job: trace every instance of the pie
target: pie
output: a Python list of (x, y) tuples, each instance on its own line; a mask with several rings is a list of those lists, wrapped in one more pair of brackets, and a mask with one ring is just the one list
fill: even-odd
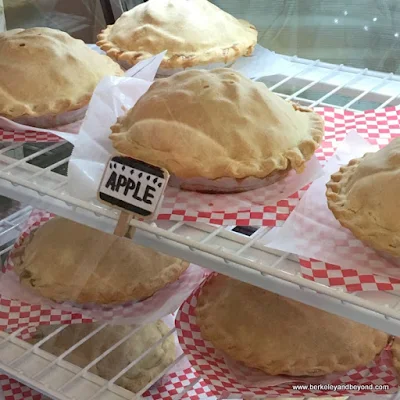
[(338, 172), (332, 175), (331, 179), (328, 183), (326, 194), (329, 208), (341, 225), (348, 229), (358, 238), (376, 250), (381, 251), (395, 258), (400, 257), (400, 228), (399, 209), (400, 187), (400, 138), (396, 138), (388, 145), (376, 153), (368, 153), (361, 158), (350, 161), (348, 165), (340, 168)]
[(400, 339), (399, 337), (395, 337), (397, 338), (394, 338), (391, 348), (392, 357), (393, 363), (393, 365), (399, 377), (400, 377)]
[(107, 57), (92, 50), (82, 41), (73, 38), (66, 33), (58, 30), (47, 28), (32, 28), (30, 29), (14, 29), (0, 34), (0, 116), (23, 123), (27, 117), (30, 123), (36, 123), (31, 117), (48, 117), (50, 121), (45, 121), (44, 125), (51, 125), (60, 114), (69, 113), (82, 119), (83, 115), (76, 112), (88, 105), (89, 101), (96, 86), (103, 77), (110, 75), (122, 76), (123, 72), (119, 65)]
[(199, 70), (189, 70), (156, 81), (125, 116), (120, 117), (115, 125), (111, 127), (112, 133), (110, 137), (115, 149), (120, 153), (166, 169), (179, 179), (202, 179), (213, 180), (230, 178), (235, 180), (240, 191), (242, 181), (247, 178), (275, 181), (292, 169), (299, 173), (303, 172), (306, 163), (312, 156), (322, 140), (324, 132), (324, 124), (321, 116), (310, 110), (284, 100), (272, 92), (262, 83), (255, 82), (230, 69), (216, 69), (211, 71)]
[(170, 283), (175, 282), (188, 267), (188, 262), (159, 253), (151, 249), (134, 244), (131, 240), (96, 230), (69, 220), (57, 217), (49, 221), (31, 233), (13, 256), (15, 272), (19, 275), (21, 283), (44, 297), (59, 302), (70, 301), (81, 304), (91, 303), (102, 304), (112, 304), (143, 300), (151, 296), (158, 290)]
[(199, 296), (196, 309), (196, 319), (201, 331), (202, 336), (225, 354), (249, 367), (258, 369), (270, 375), (307, 376), (320, 376), (336, 372), (344, 372), (356, 367), (368, 365), (385, 347), (389, 339), (388, 335), (372, 328), (303, 304), (237, 280), (218, 274), (207, 281)]
[[(107, 380), (111, 379), (129, 364), (140, 356), (149, 348), (168, 333), (170, 329), (162, 320), (145, 325), (104, 358), (92, 367), (89, 371)], [(173, 335), (171, 335), (160, 344), (116, 381), (117, 385), (134, 392), (138, 392), (166, 369), (176, 359), (176, 349)], [(108, 325), (65, 357), (65, 360), (83, 368), (107, 350), (114, 344), (124, 338), (132, 331), (133, 327), (128, 325)], [(69, 324), (65, 329), (44, 343), (40, 348), (54, 355), (59, 356), (102, 324), (98, 323), (85, 324)], [(60, 325), (42, 325), (35, 333), (32, 343), (37, 342), (57, 329)]]
[(160, 69), (186, 68), (216, 63), (228, 64), (243, 56), (250, 56), (257, 42), (257, 31), (255, 27), (246, 21), (238, 20), (206, 0), (151, 0), (124, 13), (114, 24), (109, 26), (98, 35), (97, 45), (112, 58), (128, 67), (162, 52), (167, 51), (161, 64)]

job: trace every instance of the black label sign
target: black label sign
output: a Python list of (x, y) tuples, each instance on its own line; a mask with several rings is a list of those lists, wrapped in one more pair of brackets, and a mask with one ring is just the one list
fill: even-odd
[(159, 202), (161, 199), (169, 178), (169, 173), (165, 170), (129, 157), (120, 156), (116, 156), (111, 158), (106, 167), (99, 189), (99, 199), (119, 208), (140, 215), (138, 216), (147, 217), (155, 213)]

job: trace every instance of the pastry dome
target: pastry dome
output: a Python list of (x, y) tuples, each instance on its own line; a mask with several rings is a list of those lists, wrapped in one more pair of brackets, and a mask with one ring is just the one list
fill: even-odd
[(237, 361), (243, 362), (246, 366), (259, 369), (270, 375), (309, 376), (320, 376), (335, 372), (344, 372), (356, 367), (368, 365), (386, 346), (389, 338), (387, 334), (356, 322), (303, 304), (254, 286), (219, 274), (211, 279), (203, 286), (196, 308), (196, 319), (201, 331), (202, 337)]
[[(109, 381), (130, 363), (138, 358), (153, 345), (167, 335), (170, 329), (163, 321), (159, 320), (142, 326), (139, 330), (125, 340), (124, 339), (132, 332), (133, 327), (129, 325), (108, 325), (102, 329), (93, 337), (87, 340), (66, 356), (65, 360), (83, 368), (106, 351), (114, 344), (123, 339), (123, 342), (119, 346), (92, 367), (89, 371)], [(136, 393), (164, 371), (176, 359), (176, 348), (173, 334), (169, 335), (163, 342), (156, 346), (143, 358), (134, 365), (122, 376), (117, 380), (116, 384)], [(59, 356), (102, 325), (100, 323), (86, 323), (82, 324), (72, 324), (42, 344), (41, 349), (55, 355)], [(38, 329), (32, 342), (36, 342), (43, 337), (55, 331), (60, 325), (41, 325)]]
[(88, 104), (94, 90), (101, 79), (108, 75), (123, 75), (123, 71), (117, 63), (89, 48), (83, 41), (75, 39), (66, 33), (51, 28), (32, 28), (30, 29), (16, 29), (0, 33), (0, 115), (11, 119), (22, 116), (40, 116), (71, 111), (84, 107)]
[(327, 185), (327, 194), (328, 206), (342, 225), (347, 228), (358, 238), (377, 250), (387, 252), (396, 257), (400, 257), (400, 218), (398, 218), (400, 202), (400, 138), (396, 138), (377, 153), (367, 153), (364, 157), (350, 161), (348, 165), (341, 168), (337, 173), (333, 174)]
[(238, 20), (206, 0), (151, 0), (124, 13), (114, 24), (109, 26), (98, 35), (98, 45), (113, 59), (127, 62), (131, 65), (166, 50), (168, 50), (160, 68), (170, 68), (189, 67), (219, 62), (228, 63), (242, 56), (251, 55), (257, 42), (257, 31), (254, 26), (246, 21)]
[(157, 80), (126, 115), (120, 118), (112, 128), (111, 139), (116, 150), (120, 153), (166, 169), (171, 173), (181, 178), (201, 177), (211, 179), (226, 177), (240, 179), (248, 177), (264, 178), (274, 171), (284, 171), (290, 168), (300, 172), (304, 170), (306, 161), (310, 159), (321, 142), (324, 131), (323, 119), (316, 113), (286, 101), (272, 92), (262, 83), (257, 83), (230, 69), (216, 69), (211, 71), (199, 70), (185, 71), (164, 79)]
[(177, 280), (189, 266), (188, 262), (155, 251), (136, 244), (129, 239), (106, 233), (72, 221), (58, 217), (52, 219), (32, 232), (24, 241), (14, 260), (14, 268), (23, 284), (42, 296), (58, 302), (71, 301), (77, 303), (113, 304), (143, 300), (153, 295), (156, 291)]

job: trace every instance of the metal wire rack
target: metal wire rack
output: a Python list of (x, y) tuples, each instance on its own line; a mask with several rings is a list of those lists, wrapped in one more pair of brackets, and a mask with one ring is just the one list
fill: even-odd
[[(121, 371), (108, 381), (101, 378), (89, 372), (90, 369), (136, 333), (140, 327), (133, 327), (128, 333), (93, 360), (85, 368), (80, 368), (66, 361), (66, 357), (77, 348), (105, 328), (108, 324), (102, 324), (77, 342), (70, 348), (57, 357), (40, 349), (41, 346), (68, 326), (63, 324), (33, 345), (18, 338), (22, 331), (26, 330), (26, 326), (10, 334), (0, 331), (0, 358), (3, 365), (1, 369), (10, 376), (15, 377), (21, 382), (55, 399), (64, 400), (78, 399), (83, 400), (105, 399), (110, 400), (138, 399), (147, 398), (142, 396), (151, 386), (165, 375), (177, 364), (181, 361), (184, 355), (178, 356), (162, 373), (157, 376), (137, 393), (135, 394), (115, 384), (118, 379), (170, 336), (175, 334), (175, 328), (170, 330), (166, 335), (147, 349), (137, 358), (133, 360)], [(197, 379), (185, 387), (176, 395), (176, 400), (180, 399), (193, 389), (200, 379)]]
[[(296, 255), (282, 254), (265, 246), (263, 239), (269, 228), (242, 229), (237, 227), (220, 227), (208, 224), (162, 221), (148, 223), (133, 221), (132, 225), (136, 226), (135, 242), (168, 254), (184, 258), (194, 263), (330, 312), (350, 318), (396, 335), (400, 334), (400, 292), (373, 292), (347, 293), (337, 288), (327, 287), (305, 279), (300, 274)], [(23, 145), (19, 143), (9, 143), (0, 148), (0, 194), (12, 198), (36, 208), (44, 209), (67, 218), (107, 231), (112, 231), (118, 216), (116, 211), (95, 202), (85, 202), (68, 194), (66, 187), (67, 179), (63, 174), (69, 159), (70, 145), (63, 143), (43, 145), (23, 154), (19, 150)], [(400, 104), (400, 77), (392, 74), (386, 74), (329, 64), (285, 56), (291, 67), (284, 75), (274, 76), (262, 80), (279, 95), (309, 106), (324, 105), (353, 110), (363, 110)], [(61, 359), (57, 359), (18, 339), (17, 333), (9, 334), (2, 332), (0, 346), (0, 370), (22, 382), (57, 399), (71, 399), (82, 388), (88, 388), (88, 399), (101, 389), (100, 399), (116, 399), (131, 398), (110, 383), (97, 378)], [(53, 366), (46, 371), (53, 373), (48, 381), (34, 377), (38, 372), (50, 364)], [(52, 152), (60, 155), (50, 163), (41, 163), (37, 161)], [(60, 389), (73, 377), (74, 383), (67, 392)], [(21, 355), (24, 359), (24, 367), (17, 361)], [(54, 388), (48, 382), (54, 383)]]

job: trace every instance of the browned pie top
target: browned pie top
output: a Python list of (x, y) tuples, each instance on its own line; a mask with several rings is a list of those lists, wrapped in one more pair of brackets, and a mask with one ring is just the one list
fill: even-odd
[(73, 301), (79, 303), (91, 303), (108, 304), (139, 300), (149, 297), (169, 283), (176, 281), (187, 268), (189, 263), (180, 259), (159, 253), (151, 249), (134, 244), (131, 240), (113, 235), (61, 218), (54, 218), (49, 221), (32, 233), (19, 251), (20, 257), (15, 259), (15, 268), (20, 277), (22, 284), (29, 286), (43, 296), (59, 302), (66, 301)]
[(318, 376), (336, 372), (344, 372), (356, 367), (367, 365), (383, 350), (388, 341), (388, 335), (372, 328), (303, 304), (242, 282), (218, 274), (205, 284), (199, 297), (196, 309), (197, 321), (200, 327), (203, 338), (212, 342), (214, 346), (234, 359), (242, 362), (249, 367), (257, 368), (270, 375)]
[(229, 63), (242, 56), (251, 55), (257, 42), (257, 31), (255, 27), (246, 21), (236, 19), (207, 0), (152, 0), (137, 6), (123, 14), (114, 24), (109, 26), (98, 35), (98, 44), (109, 56), (118, 61), (123, 61), (131, 65), (157, 54), (166, 50), (167, 52), (161, 64), (161, 68), (182, 68), (213, 63)]
[(166, 169), (171, 173), (181, 178), (199, 177), (213, 179), (225, 177), (241, 179), (248, 177), (264, 178), (274, 171), (282, 171), (291, 168), (301, 173), (304, 169), (306, 161), (310, 159), (321, 142), (324, 132), (324, 124), (322, 118), (316, 113), (288, 102), (272, 92), (262, 83), (257, 83), (230, 69), (216, 69), (211, 71), (197, 70), (185, 71), (164, 79), (157, 80), (126, 115), (120, 118), (112, 128), (111, 140), (116, 150), (120, 153)]
[[(109, 381), (130, 363), (135, 360), (153, 345), (167, 335), (170, 329), (163, 321), (161, 320), (143, 326), (108, 355), (93, 366), (89, 371)], [(176, 359), (176, 348), (173, 335), (170, 335), (116, 381), (116, 384), (136, 393), (164, 371)], [(133, 327), (129, 325), (108, 325), (82, 344), (71, 353), (66, 356), (65, 360), (83, 368), (110, 348), (113, 344), (126, 337), (132, 331)], [(95, 329), (100, 327), (101, 323), (90, 323), (68, 325), (65, 329), (44, 343), (41, 349), (55, 355), (59, 356), (89, 334)], [(33, 343), (54, 331), (60, 325), (41, 325), (35, 335)]]
[(377, 250), (383, 251), (400, 258), (400, 138), (398, 138), (376, 153), (368, 153), (362, 158), (353, 160), (346, 166), (340, 168), (338, 172), (333, 175), (327, 185), (327, 190), (326, 194), (329, 208), (342, 225), (347, 228), (358, 238)]
[(99, 54), (87, 46), (83, 41), (75, 39), (66, 33), (58, 30), (47, 28), (32, 28), (30, 29), (16, 29), (0, 33), (0, 115), (11, 119), (26, 115), (37, 116), (61, 113), (78, 109), (87, 105), (96, 86), (103, 77), (110, 75), (122, 76), (123, 72), (119, 65), (111, 60), (107, 56)]

